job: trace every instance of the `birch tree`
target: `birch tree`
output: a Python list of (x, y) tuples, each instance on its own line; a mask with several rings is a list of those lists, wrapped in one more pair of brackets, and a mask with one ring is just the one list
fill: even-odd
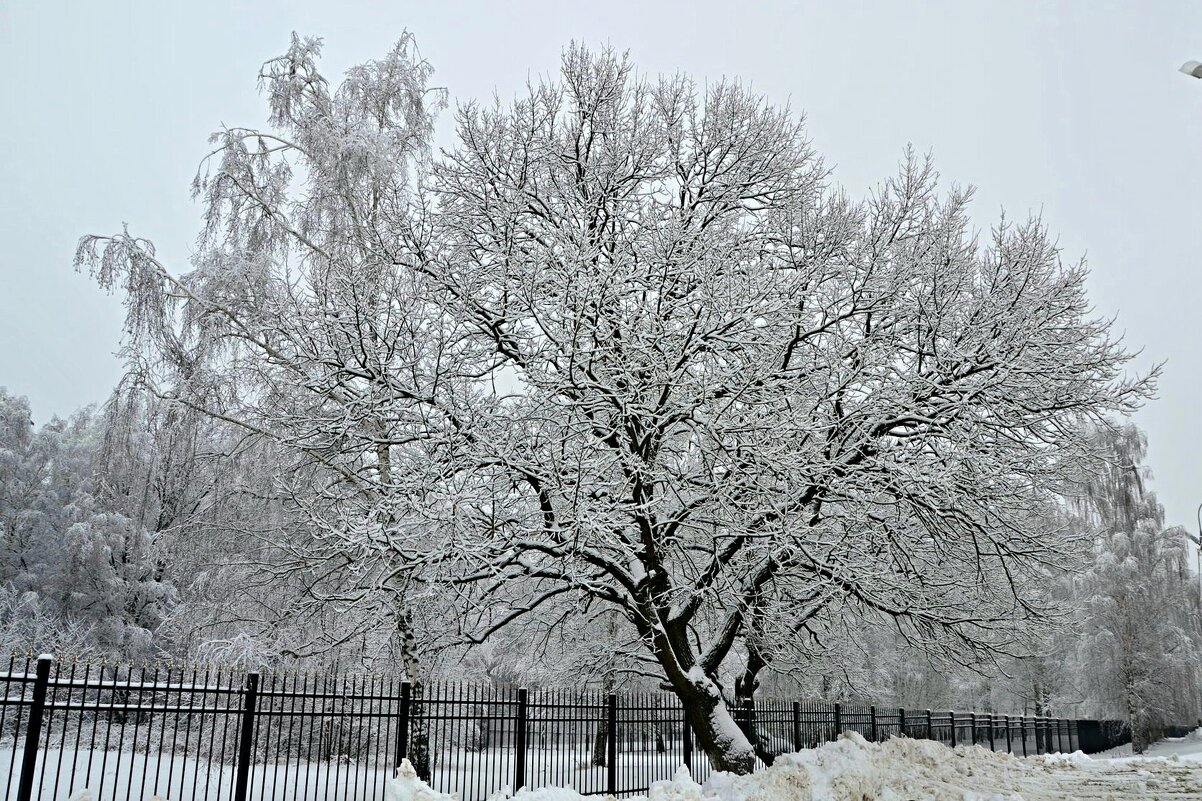
[(1130, 722), (1134, 752), (1140, 753), (1163, 734), (1165, 726), (1198, 720), (1202, 694), (1198, 665), (1202, 652), (1202, 631), (1199, 627), (1198, 578), (1188, 570), (1189, 549), (1181, 527), (1165, 527), (1162, 508), (1147, 487), (1146, 440), (1137, 427), (1103, 428), (1096, 434), (1108, 457), (1086, 482), (1085, 495), (1092, 530), (1098, 533), (1091, 565), (1074, 580), (1074, 590), (1084, 610), (1083, 634), (1079, 642), (1080, 675), (1090, 684), (1088, 715), (1123, 717)]
[[(443, 102), (442, 92), (427, 85), (432, 71), (406, 34), (384, 58), (351, 68), (339, 85), (331, 85), (318, 69), (321, 41), (294, 36), (287, 53), (264, 64), (259, 77), (270, 108), (268, 128), (226, 127), (213, 135), (213, 149), (202, 163), (193, 187), (206, 216), (191, 270), (162, 264), (151, 242), (126, 233), (82, 238), (76, 259), (104, 288), (120, 287), (127, 297), (126, 339), (133, 374), (151, 394), (240, 430), (249, 445), (267, 443), (280, 459), (275, 486), (305, 526), (307, 541), (280, 543), (287, 559), (271, 568), (279, 575), (291, 563), (320, 614), (390, 626), (401, 670), (415, 683), (423, 680), (413, 608), (413, 584), (405, 566), (434, 544), (417, 508), (443, 510), (437, 500), (450, 494), (427, 455), (454, 438), (454, 408), (468, 401), (458, 395), (455, 327), (432, 304), (419, 276), (401, 266), (404, 254), (426, 237), (420, 179), (428, 159), (434, 113)], [(340, 631), (331, 646), (358, 633)]]
[(969, 228), (967, 189), (939, 195), (932, 165), (908, 154), (898, 174), (861, 204), (833, 189), (797, 118), (730, 80), (700, 88), (685, 77), (646, 79), (621, 56), (569, 48), (560, 81), (539, 83), (511, 105), (465, 105), (458, 114), (459, 145), (437, 168), (438, 248), (412, 253), (413, 264), (443, 285), (449, 313), (466, 322), (502, 399), (474, 424), (461, 464), (506, 479), (473, 508), (481, 543), (464, 575), (501, 584), (534, 579), (527, 602), (495, 609), (496, 625), (569, 592), (617, 608), (640, 637), (645, 660), (683, 702), (699, 745), (718, 769), (748, 772), (756, 747), (732, 721), (722, 669), (740, 648), (749, 670), (740, 691), (753, 693), (757, 668), (792, 654), (824, 612), (845, 607), (885, 620), (913, 643), (985, 655), (1006, 649), (1044, 611), (1026, 576), (1062, 559), (1074, 543), (1029, 525), (1065, 459), (1086, 446), (1081, 424), (1106, 412), (1131, 410), (1149, 390), (1149, 380), (1123, 377), (1126, 354), (1089, 310), (1082, 264), (1065, 264), (1040, 221), (1000, 221), (983, 243)]

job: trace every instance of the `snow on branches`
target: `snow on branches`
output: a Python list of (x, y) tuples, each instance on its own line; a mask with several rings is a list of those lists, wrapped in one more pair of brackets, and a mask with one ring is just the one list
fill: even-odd
[(1124, 378), (1127, 355), (1088, 307), (1084, 265), (1065, 265), (1040, 221), (998, 223), (984, 243), (969, 228), (968, 190), (939, 194), (932, 165), (907, 153), (898, 174), (862, 203), (834, 189), (798, 118), (731, 80), (700, 88), (687, 77), (646, 79), (622, 56), (570, 46), (558, 81), (540, 82), (511, 104), (460, 106), (457, 147), (436, 158), (428, 145), (439, 97), (409, 38), (332, 89), (316, 68), (317, 41), (295, 39), (288, 54), (263, 66), (272, 129), (224, 129), (195, 183), (207, 220), (193, 271), (175, 278), (144, 243), (127, 235), (82, 241), (77, 261), (128, 290), (131, 348), (162, 395), (234, 425), (290, 455), (277, 478), (313, 534), (293, 555), (321, 568), (313, 598), (354, 606), (387, 600), (405, 632), (416, 591), (475, 639), (547, 608), (623, 618), (644, 666), (683, 698), (699, 741), (719, 769), (750, 770), (754, 747), (731, 721), (722, 671), (743, 664), (736, 692), (751, 695), (761, 667), (798, 662), (828, 621), (847, 613), (883, 620), (923, 647), (955, 637), (962, 653), (983, 657), (1008, 647), (1042, 608), (1027, 578), (1064, 558), (1069, 542), (1032, 524), (1073, 454), (1088, 446), (1084, 425), (1110, 412), (1129, 412), (1151, 391), (1151, 378)]
[[(510, 107), (464, 108), (459, 115), (460, 146), (435, 169), (442, 251), (416, 266), (445, 283), (448, 313), (469, 323), (474, 338), (511, 377), (513, 397), (478, 424), (482, 446), (470, 458), (512, 479), (511, 488), (488, 503), (507, 509), (510, 520), (481, 530), (502, 583), (526, 576), (546, 589), (562, 585), (623, 610), (657, 669), (697, 713), (694, 728), (710, 745), (724, 738), (714, 677), (741, 640), (761, 663), (788, 655), (827, 611), (847, 606), (888, 619), (919, 641), (949, 634), (981, 653), (1003, 647), (1039, 607), (1023, 590), (1024, 571), (1062, 558), (1062, 541), (1025, 523), (1055, 483), (1060, 459), (1083, 444), (1081, 424), (1105, 412), (1129, 410), (1147, 393), (1149, 382), (1122, 377), (1126, 355), (1088, 309), (1082, 265), (1065, 266), (1041, 224), (1002, 222), (984, 246), (969, 232), (966, 191), (939, 197), (932, 167), (908, 154), (899, 173), (865, 203), (856, 205), (831, 188), (797, 121), (732, 81), (699, 90), (689, 79), (640, 79), (622, 57), (572, 47), (565, 56), (561, 84), (542, 83)], [(719, 766), (747, 770), (752, 755), (747, 746), (726, 748)]]

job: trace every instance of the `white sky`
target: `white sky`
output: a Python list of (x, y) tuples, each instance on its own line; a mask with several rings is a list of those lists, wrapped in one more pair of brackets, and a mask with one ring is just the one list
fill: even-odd
[(944, 181), (978, 185), (977, 221), (987, 227), (1004, 207), (1013, 218), (1040, 211), (1071, 260), (1086, 254), (1092, 267), (1091, 291), (1100, 313), (1115, 316), (1130, 345), (1144, 349), (1143, 365), (1167, 361), (1159, 398), (1136, 417), (1150, 438), (1150, 462), (1170, 521), (1195, 527), (1195, 508), (1202, 500), (1202, 433), (1197, 396), (1202, 365), (1202, 288), (1197, 269), (1202, 247), (1202, 83), (1174, 71), (1185, 59), (1202, 59), (1202, 2), (844, 2), (840, 3), (462, 2), (76, 2), (0, 0), (0, 385), (31, 398), (37, 422), (104, 398), (119, 375), (120, 297), (105, 295), (70, 266), (75, 241), (81, 233), (109, 233), (128, 221), (132, 232), (153, 239), (168, 262), (185, 269), (200, 215), (187, 190), (210, 131), (221, 124), (260, 124), (266, 116), (254, 84), (259, 64), (286, 49), (290, 31), (326, 37), (325, 74), (382, 54), (406, 27), (456, 98), (515, 93), (528, 76), (554, 72), (562, 46), (573, 38), (628, 50), (644, 73), (686, 71), (700, 78), (738, 75), (775, 100), (806, 112), (815, 146), (835, 167), (835, 177), (857, 195), (893, 171), (905, 143), (933, 152)]

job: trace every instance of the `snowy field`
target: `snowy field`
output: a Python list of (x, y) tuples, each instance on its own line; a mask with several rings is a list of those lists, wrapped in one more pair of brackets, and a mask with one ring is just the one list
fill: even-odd
[[(70, 796), (78, 788), (91, 787), (93, 801), (134, 801), (154, 796), (199, 801), (225, 801), (230, 798), (235, 775), (229, 765), (215, 765), (180, 756), (156, 758), (138, 752), (41, 750), (35, 772), (40, 788), (33, 796), (40, 801), (53, 801)], [(380, 801), (391, 773), (381, 763), (291, 761), (254, 764), (249, 775), (249, 798), (285, 801)], [(442, 754), (434, 765), (432, 784), (441, 797), (455, 797), (464, 801), (479, 801), (509, 792), (513, 769), (511, 749), (492, 749), (468, 754)], [(527, 761), (527, 780), (536, 787), (569, 786), (585, 794), (602, 795), (606, 784), (606, 768), (590, 765), (590, 751), (532, 752)], [(617, 770), (618, 787), (644, 788), (674, 771), (662, 754), (620, 753)], [(20, 756), (9, 749), (0, 749), (0, 788), (6, 788), (6, 797), (15, 797)]]

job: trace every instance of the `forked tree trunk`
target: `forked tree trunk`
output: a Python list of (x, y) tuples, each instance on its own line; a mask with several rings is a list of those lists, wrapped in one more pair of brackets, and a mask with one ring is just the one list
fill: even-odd
[(742, 775), (751, 773), (754, 768), (756, 755), (752, 745), (747, 737), (734, 720), (715, 682), (696, 669), (672, 683), (674, 692), (681, 701), (697, 747), (706, 753), (713, 769)]

